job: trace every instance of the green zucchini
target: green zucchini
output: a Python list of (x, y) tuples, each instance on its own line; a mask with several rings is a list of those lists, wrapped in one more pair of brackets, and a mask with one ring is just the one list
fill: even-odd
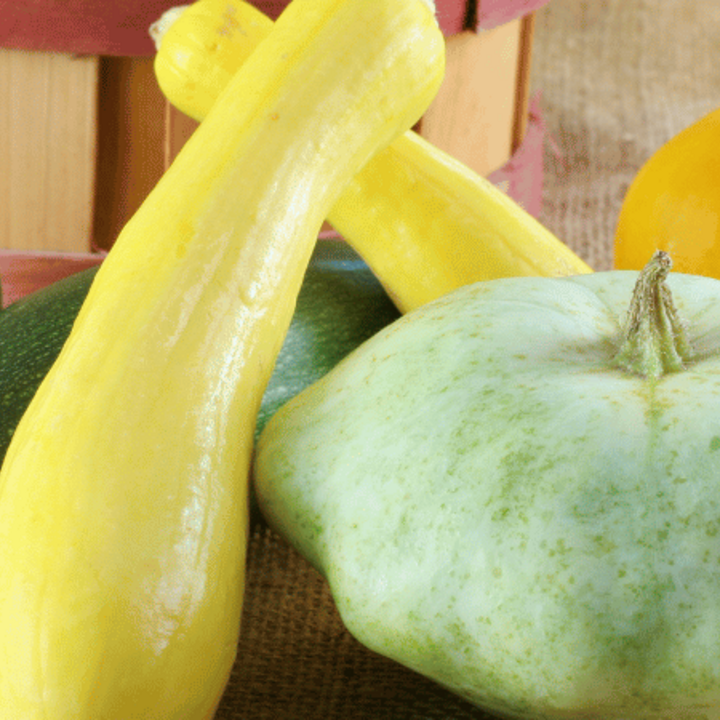
[[(365, 340), (398, 317), (399, 313), (379, 283), (359, 256), (345, 244), (330, 240), (319, 240), (304, 280), (293, 320), (263, 400), (257, 423), (257, 435), (277, 409), (307, 386), (324, 375), (346, 355)], [(4, 456), (15, 428), (41, 381), (60, 352), (97, 270), (93, 267), (59, 281), (12, 304), (0, 312), (0, 463)]]
[(52, 365), (67, 337), (97, 270), (96, 266), (70, 276), (13, 303), (0, 312), (0, 461), (4, 456), (16, 426), (40, 383)]

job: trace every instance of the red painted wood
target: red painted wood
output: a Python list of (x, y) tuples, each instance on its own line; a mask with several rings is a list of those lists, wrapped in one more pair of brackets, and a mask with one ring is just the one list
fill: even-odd
[[(156, 52), (148, 34), (148, 28), (164, 11), (187, 0), (57, 0), (0, 0), (0, 47), (96, 55), (151, 56)], [(491, 27), (527, 13), (548, 2), (548, 0), (436, 0), (438, 19), (446, 37), (468, 29), (468, 23)], [(252, 0), (253, 4), (275, 20), (290, 0)]]

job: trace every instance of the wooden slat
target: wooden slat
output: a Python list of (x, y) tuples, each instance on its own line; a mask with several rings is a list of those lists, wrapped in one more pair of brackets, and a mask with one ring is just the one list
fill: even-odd
[(174, 107), (168, 102), (165, 103), (166, 141), (164, 151), (165, 168), (168, 168), (186, 142), (198, 127), (199, 123), (181, 112)]
[(86, 251), (92, 223), (95, 165), (98, 60), (94, 57), (77, 57), (61, 54), (0, 49), (0, 248), (64, 251)]
[(520, 41), (518, 55), (518, 67), (516, 88), (516, 100), (512, 139), (512, 152), (516, 151), (524, 139), (529, 120), (529, 105), (532, 49), (535, 25), (535, 13), (530, 13), (521, 19), (520, 34)]
[(516, 95), (521, 53), (522, 20), (518, 19), (489, 31), (467, 32), (447, 38), (446, 67), (445, 78), (437, 96), (419, 124), (419, 131), (423, 137), (463, 162), (481, 175), (486, 176), (506, 163), (512, 154), (518, 104)]
[(101, 64), (99, 90), (97, 181), (93, 243), (96, 248), (109, 249), (124, 226), (163, 174), (165, 167), (165, 108), (166, 104), (153, 73), (152, 58), (114, 58), (102, 58)]

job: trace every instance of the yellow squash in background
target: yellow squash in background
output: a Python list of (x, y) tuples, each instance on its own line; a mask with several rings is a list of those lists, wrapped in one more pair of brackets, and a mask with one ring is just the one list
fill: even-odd
[(720, 108), (710, 113), (675, 136), (655, 152), (641, 168), (623, 200), (614, 239), (614, 264), (617, 269), (641, 270), (655, 250), (663, 250), (671, 255), (675, 272), (720, 278)]
[(437, 91), (443, 72), (444, 42), (429, 4), (420, 0), (295, 0), (260, 48), (231, 81), (218, 104), (123, 231), (98, 274), (67, 343), (18, 426), (0, 474), (0, 717), (9, 720), (206, 720), (213, 715), (233, 663), (241, 614), (247, 522), (247, 477), (256, 412), (292, 314), (296, 297), (322, 221), (342, 188), (375, 151), (416, 122)]
[[(559, 276), (586, 273), (592, 270), (549, 231), (491, 183), (409, 130), (383, 151), (377, 154), (342, 194), (329, 213), (328, 220), (364, 258), (401, 311), (406, 312), (463, 285), (480, 280), (523, 275)], [(195, 119), (202, 121), (231, 75), (270, 30), (273, 22), (244, 0), (200, 0), (192, 6), (174, 9), (152, 30), (159, 47), (154, 69), (160, 85), (170, 102)]]

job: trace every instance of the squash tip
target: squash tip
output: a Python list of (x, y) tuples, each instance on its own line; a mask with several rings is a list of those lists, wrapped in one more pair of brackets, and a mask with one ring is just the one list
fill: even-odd
[(159, 50), (163, 38), (171, 27), (180, 16), (190, 5), (179, 5), (171, 8), (164, 12), (158, 20), (151, 24), (148, 31), (154, 43), (157, 51)]

